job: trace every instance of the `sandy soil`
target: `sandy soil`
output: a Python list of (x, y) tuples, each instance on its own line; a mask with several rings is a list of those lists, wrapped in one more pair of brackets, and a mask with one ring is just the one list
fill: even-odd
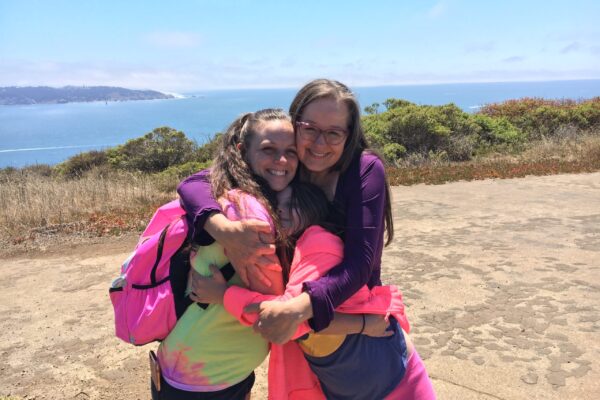
[[(393, 187), (396, 238), (384, 253), (384, 280), (403, 288), (413, 329), (412, 336), (426, 364), (440, 399), (600, 399), (600, 173), (454, 183), (438, 186)], [(113, 335), (112, 314), (107, 288), (137, 238), (128, 236), (94, 241), (84, 245), (58, 244), (50, 249), (3, 258), (0, 298), (0, 395), (34, 399), (149, 399), (146, 353), (157, 345), (136, 348), (120, 341)], [(265, 399), (265, 366), (260, 368), (253, 398)]]

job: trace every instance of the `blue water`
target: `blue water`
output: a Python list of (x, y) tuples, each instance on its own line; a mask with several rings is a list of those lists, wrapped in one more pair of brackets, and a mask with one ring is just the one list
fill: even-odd
[[(267, 107), (280, 107), (286, 110), (298, 88), (290, 89), (210, 91), (189, 94), (185, 99), (121, 102), (76, 103), (49, 105), (0, 106), (0, 167), (13, 166), (18, 167), (36, 163), (55, 164), (83, 151), (100, 149), (125, 143), (129, 139), (138, 137), (160, 126), (169, 126), (182, 131), (189, 137), (201, 144), (205, 142), (217, 132), (223, 131), (234, 118), (241, 113)], [(524, 97), (564, 98), (581, 99), (600, 96), (600, 80), (582, 80), (576, 81), (459, 84), (364, 87), (354, 88), (362, 107), (393, 97), (405, 99), (420, 104), (431, 104), (436, 105), (454, 103), (466, 111), (473, 112), (483, 104)]]

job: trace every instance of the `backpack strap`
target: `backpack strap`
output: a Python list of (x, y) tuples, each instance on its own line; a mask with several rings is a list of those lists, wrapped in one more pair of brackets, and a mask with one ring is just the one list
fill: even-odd
[(162, 257), (162, 256), (166, 234), (171, 224), (168, 224), (163, 230), (160, 235), (158, 244), (156, 260), (151, 272), (150, 276), (152, 284), (156, 285), (156, 271)]
[(158, 241), (157, 248), (157, 253), (154, 264), (150, 273), (150, 277), (151, 283), (148, 285), (132, 284), (132, 287), (136, 289), (149, 289), (157, 286), (169, 280), (170, 276), (165, 277), (165, 278), (158, 282), (157, 283), (156, 276), (156, 272), (161, 260), (163, 251), (166, 234), (170, 226), (170, 223), (162, 231)]
[[(227, 264), (220, 268), (221, 273), (222, 273), (224, 278), (227, 282), (231, 280), (235, 273), (235, 271), (231, 263), (227, 263)], [(211, 304), (205, 303), (196, 303), (197, 305), (203, 309), (205, 309)]]

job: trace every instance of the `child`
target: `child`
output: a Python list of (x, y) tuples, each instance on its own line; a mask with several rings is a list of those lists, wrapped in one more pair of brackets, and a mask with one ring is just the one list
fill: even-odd
[[(152, 381), (151, 387), (153, 400), (165, 399), (206, 400), (234, 399), (239, 400), (248, 398), (254, 381), (254, 370), (265, 358), (269, 350), (267, 342), (250, 328), (243, 326), (220, 306), (202, 306), (191, 304), (159, 347), (157, 354), (162, 374), (159, 387)], [(271, 216), (272, 203), (265, 194), (285, 188), (294, 177), (297, 167), (294, 133), (288, 115), (281, 110), (265, 109), (238, 117), (230, 126), (220, 140), (218, 151), (211, 173), (211, 183), (216, 197), (220, 199), (220, 206), (225, 216), (234, 221), (249, 219), (264, 221), (274, 230), (276, 223)], [(196, 246), (191, 258), (192, 269), (203, 274), (210, 274), (208, 267), (211, 263), (223, 268), (228, 262), (223, 247), (216, 242), (207, 241), (199, 237), (206, 232), (198, 232), (191, 228), (193, 242), (202, 246)], [(257, 278), (249, 277), (250, 287), (265, 293), (283, 293), (282, 272), (270, 270), (263, 273), (269, 278), (270, 285), (261, 285)], [(241, 277), (234, 273), (229, 283), (233, 285), (242, 285)]]

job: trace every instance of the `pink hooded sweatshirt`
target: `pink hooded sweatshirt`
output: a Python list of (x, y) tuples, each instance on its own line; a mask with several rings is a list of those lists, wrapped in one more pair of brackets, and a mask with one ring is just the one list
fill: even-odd
[[(243, 308), (249, 304), (270, 300), (284, 301), (302, 294), (303, 282), (316, 280), (341, 262), (343, 257), (343, 243), (341, 239), (319, 226), (311, 226), (303, 234), (297, 242), (290, 271), (290, 276), (284, 294), (280, 296), (265, 295), (236, 286), (228, 287), (224, 299), (224, 307), (243, 324), (252, 325), (258, 318), (257, 313), (244, 313)], [(296, 342), (291, 341), (283, 345), (271, 344), (268, 378), (268, 399), (275, 400), (325, 399), (317, 378), (310, 369), (302, 351)], [(352, 314), (377, 314), (395, 317), (404, 331), (409, 332), (410, 327), (404, 311), (404, 306), (400, 290), (394, 285), (374, 287), (370, 289), (365, 285), (338, 308), (335, 311)], [(307, 322), (300, 325), (294, 336), (296, 339), (311, 331)]]

